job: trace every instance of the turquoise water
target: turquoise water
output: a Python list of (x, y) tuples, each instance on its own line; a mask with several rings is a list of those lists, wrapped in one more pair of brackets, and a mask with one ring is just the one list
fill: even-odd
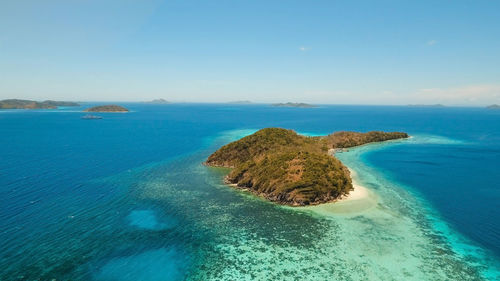
[[(266, 106), (202, 105), (191, 104), (167, 105), (127, 104), (133, 112), (126, 114), (103, 114), (103, 120), (82, 120), (77, 109), (38, 111), (0, 111), (0, 231), (0, 280), (350, 280), (499, 280), (500, 231), (498, 159), (500, 155), (500, 113), (481, 109), (463, 108), (431, 109), (427, 108), (342, 106), (326, 106), (314, 109), (274, 108)], [(363, 146), (337, 156), (355, 172), (355, 181), (371, 190), (370, 200), (343, 207), (295, 208), (279, 206), (223, 185), (222, 178), (227, 170), (204, 167), (200, 162), (221, 145), (268, 126), (291, 128), (309, 135), (320, 135), (339, 130), (404, 130), (414, 136), (410, 140)]]

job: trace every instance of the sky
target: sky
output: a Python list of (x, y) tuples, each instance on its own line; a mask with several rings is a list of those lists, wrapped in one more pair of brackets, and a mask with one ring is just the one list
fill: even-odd
[(115, 1), (53, 0), (0, 0), (0, 99), (16, 98), (40, 100), (49, 99), (83, 101), (144, 101), (161, 98), (176, 102), (223, 102), (245, 100), (256, 102), (302, 102), (332, 104), (436, 104), (481, 106), (500, 102), (500, 1), (469, 0), (367, 1), (297, 1), (223, 0), (205, 1), (119, 0)]

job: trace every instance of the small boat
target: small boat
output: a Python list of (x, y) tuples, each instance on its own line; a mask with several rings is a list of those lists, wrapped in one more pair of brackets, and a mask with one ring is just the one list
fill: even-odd
[(93, 115), (87, 114), (87, 115), (80, 117), (83, 119), (102, 119), (102, 117), (100, 116)]

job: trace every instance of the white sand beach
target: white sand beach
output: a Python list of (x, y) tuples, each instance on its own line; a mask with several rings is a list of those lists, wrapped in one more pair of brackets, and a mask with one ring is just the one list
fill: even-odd
[(379, 198), (373, 191), (366, 187), (361, 185), (357, 179), (356, 173), (352, 169), (348, 169), (350, 170), (353, 186), (354, 189), (347, 195), (334, 202), (328, 203), (313, 206), (301, 207), (303, 208), (311, 210), (324, 215), (355, 215), (373, 208), (377, 205)]

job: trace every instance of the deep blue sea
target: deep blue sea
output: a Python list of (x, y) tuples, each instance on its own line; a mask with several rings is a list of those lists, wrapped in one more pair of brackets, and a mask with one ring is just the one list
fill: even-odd
[[(480, 108), (380, 106), (322, 106), (318, 108), (279, 108), (266, 105), (199, 104), (121, 104), (131, 109), (129, 113), (101, 113), (102, 120), (83, 120), (81, 109), (94, 104), (89, 103), (77, 108), (68, 107), (55, 110), (0, 110), (0, 280), (328, 280), (500, 280), (500, 199), (500, 111)], [(265, 127), (284, 127), (308, 135), (322, 135), (341, 130), (362, 131), (378, 130), (407, 132), (412, 136), (411, 140), (354, 149), (339, 156), (380, 199), (371, 210), (349, 215), (329, 215), (276, 205), (223, 185), (222, 179), (227, 170), (204, 167), (201, 162), (220, 146)]]

